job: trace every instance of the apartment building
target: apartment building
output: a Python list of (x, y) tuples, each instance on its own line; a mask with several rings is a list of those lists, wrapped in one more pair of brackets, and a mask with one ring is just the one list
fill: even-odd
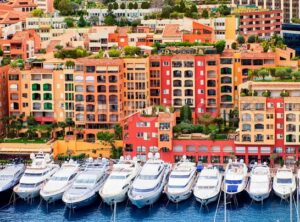
[(36, 3), (37, 8), (42, 9), (44, 13), (53, 13), (55, 9), (54, 8), (54, 1), (52, 0), (34, 0), (35, 5)]
[(298, 159), (299, 155), (298, 145), (300, 141), (299, 132), (299, 117), (300, 112), (299, 95), (300, 97), (299, 83), (295, 82), (270, 82), (266, 83), (262, 82), (249, 82), (242, 84), (239, 88), (240, 90), (245, 89), (256, 92), (255, 96), (240, 95), (239, 110), (240, 119), (239, 134), (235, 142), (239, 150), (247, 150), (248, 155), (254, 152), (262, 153), (261, 156), (274, 153), (284, 159), (293, 161)]
[(270, 10), (282, 10), (283, 14), (283, 22), (286, 23), (290, 23), (291, 19), (294, 18), (299, 18), (300, 14), (300, 1), (298, 0), (232, 0), (232, 4), (235, 4), (240, 6), (245, 5), (245, 6), (254, 5), (258, 7), (259, 7)]
[(34, 30), (26, 30), (22, 31), (18, 31), (14, 34), (12, 38), (8, 40), (0, 40), (0, 45), (3, 50), (4, 56), (10, 57), (13, 59), (23, 59), (23, 60), (34, 57), (35, 53), (40, 49), (41, 49), (41, 43), (40, 38)]
[(239, 30), (240, 34), (247, 38), (248, 36), (253, 35), (260, 36), (258, 37), (265, 38), (269, 38), (274, 35), (280, 35), (282, 23), (282, 11), (280, 10), (275, 10), (244, 8), (239, 8), (235, 9), (235, 14), (237, 14), (239, 19)]
[(182, 139), (174, 137), (172, 130), (176, 123), (176, 114), (170, 112), (168, 108), (164, 111), (159, 112), (156, 108), (149, 108), (135, 113), (125, 118), (123, 122), (123, 154), (127, 156), (136, 157), (143, 161), (147, 160), (147, 154), (150, 152), (154, 153), (159, 152), (162, 159), (169, 162), (175, 162), (181, 160), (183, 155), (187, 156), (187, 158), (193, 161), (201, 161), (204, 163), (227, 163), (231, 156), (235, 151), (235, 145), (232, 139), (215, 141), (203, 138), (198, 134), (190, 134), (188, 138)]
[(30, 12), (36, 8), (37, 6), (33, 0), (13, 0), (9, 1), (6, 5), (10, 7), (15, 11), (20, 12)]
[(21, 23), (23, 29), (25, 26), (25, 24), (26, 18), (30, 16), (30, 13), (26, 12), (17, 12), (8, 7), (8, 8), (4, 6), (0, 6), (0, 28), (4, 28), (14, 24)]
[[(113, 15), (118, 19), (125, 18), (129, 20), (129, 21), (140, 20), (144, 19), (145, 16), (151, 14), (155, 12), (159, 12), (162, 10), (159, 8), (151, 8), (147, 9), (120, 9), (112, 10)], [(87, 9), (88, 17), (89, 18), (95, 16), (99, 18), (99, 24), (103, 24), (105, 18), (109, 13), (108, 9), (102, 9), (97, 8), (93, 9)]]

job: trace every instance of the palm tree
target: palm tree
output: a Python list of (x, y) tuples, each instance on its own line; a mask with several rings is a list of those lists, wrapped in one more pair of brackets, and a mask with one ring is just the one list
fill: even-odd
[(70, 132), (71, 127), (74, 126), (74, 120), (73, 122), (72, 118), (66, 118), (65, 121), (65, 123), (68, 128), (68, 132)]
[(28, 139), (33, 139), (35, 136), (37, 131), (36, 127), (32, 126), (29, 126), (27, 131), (27, 135)]
[(248, 78), (249, 80), (253, 80), (254, 78), (258, 76), (258, 70), (248, 70)]
[(207, 135), (208, 131), (208, 127), (212, 122), (213, 124), (214, 118), (210, 115), (212, 114), (206, 113), (205, 113), (199, 117), (198, 120), (199, 123), (204, 125), (205, 127), (205, 132)]
[(3, 123), (5, 131), (4, 132), (4, 136), (7, 137), (8, 133), (9, 126), (10, 118), (9, 116), (4, 116), (1, 118), (1, 122)]
[(65, 136), (65, 132), (66, 124), (65, 122), (58, 122), (58, 127), (62, 128), (63, 136), (64, 137)]
[(224, 122), (224, 119), (222, 117), (218, 117), (216, 118), (212, 121), (216, 124), (217, 124), (219, 131), (220, 133), (221, 131), (221, 126)]
[(51, 125), (51, 137), (54, 138), (55, 136), (55, 130), (58, 126), (57, 122), (53, 122)]

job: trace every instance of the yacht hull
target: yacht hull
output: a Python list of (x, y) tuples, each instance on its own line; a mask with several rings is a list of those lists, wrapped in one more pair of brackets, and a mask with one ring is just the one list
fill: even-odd
[(32, 190), (24, 190), (14, 189), (14, 191), (21, 199), (26, 200), (32, 199), (35, 198), (39, 196), (40, 189)]
[(84, 199), (82, 199), (78, 201), (74, 200), (74, 201), (63, 200), (66, 206), (71, 209), (76, 209), (85, 207), (92, 204), (97, 198), (97, 197), (96, 193)]
[(196, 200), (197, 201), (203, 205), (207, 205), (213, 202), (217, 201), (219, 194), (220, 193), (216, 193), (216, 194), (210, 197), (202, 198), (195, 196)]
[(249, 196), (254, 200), (258, 202), (262, 201), (268, 198), (270, 194), (270, 192), (269, 192), (262, 194), (257, 194), (249, 192), (248, 191)]
[(192, 192), (192, 190), (186, 190), (186, 191), (179, 193), (172, 193), (166, 192), (166, 194), (169, 200), (173, 202), (174, 203), (178, 203), (182, 201), (186, 200), (191, 196)]
[(45, 200), (48, 203), (52, 203), (57, 201), (62, 200), (62, 197), (65, 191), (62, 191), (58, 193), (52, 194), (46, 194), (41, 191), (40, 194), (40, 195), (44, 201)]
[(126, 200), (127, 196), (126, 195), (127, 191), (125, 191), (114, 195), (104, 194), (101, 192), (100, 191), (100, 195), (102, 199), (104, 202), (105, 203), (109, 205), (113, 205), (115, 203), (120, 203)]
[(161, 190), (160, 190), (155, 193), (151, 195), (147, 196), (145, 196), (137, 195), (133, 197), (130, 195), (129, 194), (129, 198), (133, 205), (134, 205), (139, 208), (142, 208), (148, 205), (152, 205), (154, 203), (160, 198), (161, 194)]
[(279, 197), (284, 200), (288, 200), (286, 199), (290, 198), (290, 197), (291, 192), (293, 196), (294, 191), (290, 192), (283, 192), (285, 193), (274, 190), (275, 195)]

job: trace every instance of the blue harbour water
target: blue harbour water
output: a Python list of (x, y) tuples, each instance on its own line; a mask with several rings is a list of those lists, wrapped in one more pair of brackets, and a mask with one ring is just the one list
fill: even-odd
[[(112, 214), (113, 210), (110, 207), (103, 204), (100, 207), (100, 198), (91, 206), (77, 210), (71, 213), (64, 206), (62, 202), (48, 205), (48, 209), (45, 203), (40, 204), (39, 198), (30, 204), (18, 199), (15, 204), (5, 207), (2, 197), (2, 205), (0, 208), (0, 221), (11, 222), (28, 221), (32, 222), (47, 221), (53, 221), (57, 222), (64, 221), (68, 222), (75, 221), (81, 221), (100, 222), (98, 221), (108, 222), (112, 220)], [(136, 222), (140, 221), (151, 222), (197, 222), (209, 222), (214, 221), (214, 217), (217, 203), (215, 203), (209, 206), (209, 210), (205, 209), (200, 209), (200, 205), (192, 197), (188, 200), (177, 205), (170, 203), (167, 206), (167, 198), (164, 196), (151, 208), (147, 207), (142, 209), (138, 209), (130, 204), (122, 203), (117, 206), (117, 210), (116, 221), (121, 222)], [(280, 199), (273, 194), (269, 199), (265, 201), (263, 205), (256, 203), (252, 203), (249, 197), (246, 194), (238, 197), (238, 207), (228, 205), (228, 221), (233, 222), (289, 222), (290, 214), (289, 203), (285, 202), (280, 203)], [(216, 221), (224, 221), (224, 208), (220, 206), (216, 217)], [(293, 211), (294, 221), (296, 221), (295, 205)]]

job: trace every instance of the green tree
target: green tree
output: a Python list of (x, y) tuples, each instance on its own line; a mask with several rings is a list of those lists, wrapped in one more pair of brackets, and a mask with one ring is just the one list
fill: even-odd
[(170, 18), (170, 14), (172, 13), (172, 7), (170, 6), (164, 6), (162, 9), (161, 17), (164, 18)]
[(177, 6), (177, 11), (183, 13), (186, 11), (186, 7), (185, 2), (184, 0), (181, 0), (178, 7)]
[(264, 81), (266, 76), (267, 77), (269, 74), (269, 73), (266, 69), (262, 69), (258, 71), (258, 76), (262, 78)]
[(120, 50), (116, 49), (117, 48), (113, 48), (109, 50), (108, 53), (109, 57), (120, 57), (121, 53)]
[(185, 122), (189, 123), (192, 122), (192, 112), (191, 108), (187, 105), (185, 105), (181, 107), (180, 112), (180, 118), (181, 122)]
[(37, 130), (35, 126), (29, 126), (26, 133), (27, 134), (27, 138), (29, 139), (33, 139), (37, 136), (36, 135)]
[(141, 3), (141, 8), (144, 9), (148, 9), (150, 7), (150, 3), (145, 1)]
[(242, 35), (238, 35), (238, 36), (236, 40), (238, 44), (244, 44), (245, 43), (245, 39)]
[(109, 144), (113, 144), (114, 143), (114, 139), (115, 135), (114, 134), (107, 131), (100, 131), (102, 132), (98, 132), (97, 135), (97, 139), (101, 141), (105, 142)]
[(28, 126), (36, 126), (38, 124), (34, 117), (31, 115), (27, 117), (26, 120)]
[(281, 80), (286, 79), (287, 79), (288, 73), (285, 69), (276, 69), (275, 74), (275, 76), (281, 79)]
[(71, 130), (71, 127), (74, 127), (75, 125), (75, 123), (72, 118), (66, 118), (65, 121), (66, 127), (68, 127), (68, 132), (72, 131)]
[(37, 8), (33, 10), (32, 9), (31, 14), (35, 17), (42, 17), (44, 14), (43, 10), (38, 8)]
[(113, 3), (113, 7), (116, 11), (119, 7), (119, 6), (117, 2), (115, 2)]
[(120, 6), (121, 9), (126, 9), (126, 5), (123, 1)]
[(214, 119), (211, 115), (212, 114), (206, 113), (202, 114), (201, 116), (199, 116), (198, 120), (199, 124), (205, 125), (204, 126), (204, 130), (205, 134), (208, 134), (208, 126), (213, 123)]
[(113, 4), (108, 4), (108, 11), (112, 11), (114, 7)]
[(224, 119), (220, 117), (215, 118), (213, 121), (216, 125), (217, 124), (219, 130), (221, 133), (221, 127), (224, 122)]
[(104, 24), (110, 26), (117, 24), (117, 22), (114, 15), (111, 13), (109, 13), (104, 19)]
[(140, 55), (141, 53), (141, 49), (139, 47), (131, 46), (125, 46), (124, 49), (125, 55), (128, 56)]
[(237, 50), (237, 43), (235, 42), (234, 41), (231, 45), (231, 47), (233, 50)]
[(11, 63), (11, 59), (8, 57), (6, 57), (2, 59), (1, 62), (2, 67), (3, 66), (7, 65)]
[(62, 133), (64, 137), (65, 136), (65, 132), (66, 124), (65, 122), (58, 122), (58, 127), (62, 129)]
[(138, 3), (136, 1), (133, 5), (133, 9), (138, 9)]
[(116, 124), (115, 126), (114, 124), (114, 135), (115, 139), (120, 140), (122, 140), (122, 133), (123, 129), (121, 125), (120, 124)]
[(258, 70), (254, 69), (256, 70), (248, 70), (248, 79), (251, 80), (252, 80), (256, 77), (258, 77)]
[(292, 76), (294, 80), (296, 80), (300, 79), (300, 71), (294, 71), (293, 73), (292, 71)]
[(133, 7), (134, 7), (132, 2), (129, 2), (128, 7), (129, 9), (133, 9)]
[(219, 41), (215, 43), (215, 47), (218, 53), (221, 54), (224, 50), (226, 45), (226, 41), (222, 40)]
[(56, 8), (60, 11), (61, 15), (70, 15), (74, 13), (74, 6), (70, 0), (61, 0), (58, 5), (58, 8)]
[(201, 15), (202, 18), (209, 18), (209, 13), (207, 9), (203, 9)]
[(64, 20), (64, 22), (65, 22), (67, 27), (70, 28), (74, 27), (74, 19), (70, 17), (66, 17)]
[(84, 15), (81, 15), (77, 23), (78, 28), (79, 27), (83, 27), (87, 26), (87, 23), (83, 16)]
[(218, 7), (217, 11), (221, 16), (225, 16), (230, 15), (231, 11), (231, 9), (226, 5), (222, 4)]
[(247, 43), (255, 43), (256, 41), (256, 36), (255, 35), (251, 35), (249, 36), (247, 41), (249, 42)]

